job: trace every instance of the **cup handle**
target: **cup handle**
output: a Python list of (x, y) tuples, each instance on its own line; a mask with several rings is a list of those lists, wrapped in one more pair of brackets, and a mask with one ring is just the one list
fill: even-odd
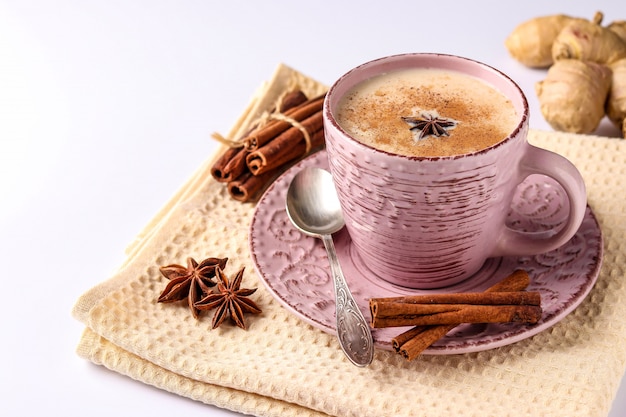
[(580, 226), (584, 217), (587, 203), (586, 194), (586, 188), (581, 174), (569, 160), (553, 152), (530, 145), (528, 145), (527, 151), (520, 162), (521, 180), (532, 174), (541, 174), (549, 176), (558, 182), (564, 189), (568, 197), (570, 210), (567, 222), (559, 232), (547, 238), (538, 238), (526, 233), (503, 227), (497, 243), (494, 256), (523, 255), (535, 255), (553, 250), (561, 246), (571, 239)]

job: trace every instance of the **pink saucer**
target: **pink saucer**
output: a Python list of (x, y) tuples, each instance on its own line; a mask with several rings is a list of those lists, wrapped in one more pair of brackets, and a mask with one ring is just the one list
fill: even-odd
[[(343, 229), (334, 236), (338, 257), (351, 290), (366, 319), (370, 318), (368, 298), (439, 292), (459, 292), (482, 291), (518, 269), (527, 270), (532, 279), (528, 290), (538, 291), (542, 294), (543, 319), (535, 325), (501, 324), (460, 325), (426, 350), (424, 354), (459, 354), (486, 350), (510, 344), (532, 336), (560, 321), (582, 302), (597, 280), (602, 258), (602, 233), (591, 210), (588, 206), (584, 220), (576, 235), (566, 244), (557, 250), (536, 256), (494, 258), (487, 260), (479, 272), (459, 285), (433, 290), (415, 290), (397, 286), (377, 277), (365, 266), (352, 246), (349, 234)], [(325, 250), (320, 240), (302, 234), (289, 221), (285, 208), (286, 191), (293, 176), (306, 165), (329, 169), (325, 151), (320, 151), (297, 164), (276, 180), (259, 201), (252, 220), (249, 239), (252, 258), (261, 281), (275, 298), (290, 311), (308, 323), (329, 333), (335, 333), (334, 293)], [(561, 187), (553, 180), (545, 176), (533, 175), (520, 185), (509, 215), (509, 226), (533, 233), (543, 233), (561, 223), (568, 210), (567, 199)], [(372, 329), (376, 347), (391, 350), (391, 339), (401, 333), (405, 328)]]

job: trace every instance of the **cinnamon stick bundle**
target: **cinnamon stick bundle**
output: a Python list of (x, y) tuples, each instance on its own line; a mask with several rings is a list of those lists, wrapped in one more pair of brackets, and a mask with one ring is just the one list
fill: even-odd
[[(261, 192), (287, 165), (306, 155), (311, 150), (323, 146), (324, 140), (322, 110), (325, 94), (309, 100), (300, 90), (285, 94), (279, 104), (266, 116), (253, 125), (252, 129), (235, 142), (228, 141), (230, 146), (214, 164), (210, 172), (217, 181), (227, 183), (227, 189), (232, 198), (244, 202), (254, 200)], [(305, 136), (301, 129), (306, 129), (309, 141), (305, 140)]]
[[(223, 155), (216, 161), (212, 167), (211, 172), (212, 176), (219, 182), (227, 182), (232, 181), (241, 175), (247, 170), (246, 159), (248, 152), (245, 148), (245, 137), (253, 133), (258, 126), (253, 126), (243, 137), (225, 151)], [(286, 93), (272, 110), (271, 112), (277, 111), (281, 113), (287, 112), (309, 101), (306, 96), (301, 90), (297, 90)]]
[[(419, 356), (424, 350), (443, 337), (461, 323), (454, 323), (443, 325), (416, 326), (396, 336), (392, 341), (392, 345), (395, 351), (410, 361)], [(498, 283), (487, 289), (485, 292), (504, 292), (523, 291), (530, 284), (530, 279), (527, 272), (523, 270), (517, 270)]]

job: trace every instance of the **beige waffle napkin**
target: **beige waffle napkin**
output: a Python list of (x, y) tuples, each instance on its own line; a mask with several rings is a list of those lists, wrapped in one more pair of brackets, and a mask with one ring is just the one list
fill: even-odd
[[(345, 359), (334, 337), (304, 323), (279, 305), (259, 282), (249, 255), (248, 230), (254, 206), (230, 200), (224, 186), (213, 181), (209, 173), (211, 157), (132, 243), (127, 261), (113, 277), (85, 293), (77, 302), (72, 314), (87, 326), (77, 349), (79, 356), (156, 387), (209, 404), (257, 416), (444, 416), (606, 416), (626, 366), (626, 209), (623, 201), (626, 184), (626, 140), (550, 132), (530, 131), (530, 142), (566, 156), (581, 170), (587, 184), (589, 202), (600, 223), (604, 235), (605, 251), (602, 269), (596, 285), (585, 301), (572, 313), (550, 329), (518, 343), (480, 353), (446, 356), (425, 356), (409, 363), (395, 353), (378, 350), (372, 366), (357, 369)], [(156, 299), (168, 281), (158, 272), (158, 266), (173, 263), (184, 264), (189, 255), (198, 260), (209, 256), (230, 257), (225, 272), (233, 274), (244, 265), (246, 270), (242, 287), (259, 289), (252, 297), (264, 311), (261, 315), (247, 316), (248, 331), (226, 324), (212, 331), (210, 316), (195, 320), (183, 304), (157, 304)], [(324, 87), (282, 65), (270, 84), (262, 87), (233, 131), (244, 128), (265, 104), (260, 104), (281, 80), (294, 76), (314, 90)]]

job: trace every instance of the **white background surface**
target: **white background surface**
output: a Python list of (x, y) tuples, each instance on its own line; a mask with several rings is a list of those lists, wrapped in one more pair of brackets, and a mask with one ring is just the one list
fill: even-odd
[[(626, 18), (626, 5), (622, 0), (586, 2), (556, 1), (467, 1), (405, 2), (356, 1), (346, 2), (232, 1), (70, 1), (0, 0), (0, 247), (3, 329), (0, 415), (73, 415), (230, 416), (235, 414), (155, 389), (80, 359), (74, 352), (83, 327), (69, 315), (73, 304), (83, 292), (109, 277), (124, 260), (124, 248), (216, 147), (210, 132), (226, 133), (243, 110), (254, 90), (283, 62), (327, 84), (354, 66), (377, 57), (404, 52), (440, 52), (458, 54), (484, 61), (508, 73), (526, 93), (531, 104), (531, 128), (548, 129), (537, 108), (533, 84), (544, 77), (544, 71), (526, 69), (509, 57), (502, 42), (517, 24), (535, 16), (559, 13), (591, 17), (596, 10), (605, 11), (605, 22)], [(626, 383), (622, 383), (610, 417), (626, 416)], [(616, 130), (604, 122), (598, 134), (616, 135)]]

